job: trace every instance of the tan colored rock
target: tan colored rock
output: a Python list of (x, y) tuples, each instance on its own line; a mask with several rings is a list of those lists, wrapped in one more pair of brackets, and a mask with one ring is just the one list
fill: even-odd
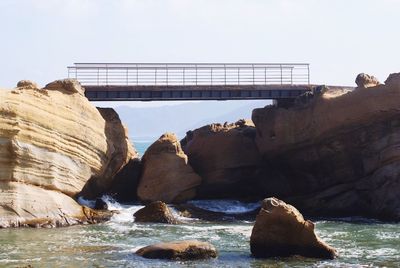
[(269, 107), (254, 110), (252, 118), (257, 128), (256, 144), (263, 158), (263, 167), (274, 170), (279, 176), (265, 178), (266, 185), (263, 190), (270, 195), (279, 195), (305, 213), (315, 216), (332, 216), (336, 217), (353, 216), (373, 217), (385, 220), (400, 220), (400, 201), (396, 196), (400, 189), (400, 154), (398, 149), (400, 145), (400, 101), (400, 83), (390, 83), (381, 85), (327, 98), (323, 96), (314, 100), (306, 105), (285, 109)]
[(39, 89), (39, 87), (35, 82), (28, 80), (22, 80), (18, 82), (17, 85), (18, 88), (24, 88)]
[[(123, 125), (117, 113), (111, 108), (97, 108), (101, 115), (105, 121), (105, 127), (104, 131), (107, 142), (107, 162), (103, 163), (103, 168), (100, 176), (98, 175), (93, 176), (84, 188), (80, 194), (86, 198), (93, 199), (109, 190), (110, 188), (114, 186), (115, 180), (115, 176), (131, 161), (138, 161), (138, 154), (132, 146), (129, 140), (127, 129)], [(131, 170), (133, 176), (135, 170)]]
[(314, 232), (314, 223), (308, 220), (306, 221), (298, 210), (292, 206), (276, 198), (268, 198), (263, 200), (261, 210), (257, 216), (255, 224), (253, 228), (250, 240), (251, 251), (253, 256), (265, 258), (274, 257), (284, 257), (294, 255), (299, 255), (307, 257), (329, 259), (334, 259), (337, 255), (336, 250), (322, 241)]
[(45, 86), (46, 91), (47, 90), (51, 90), (62, 91), (63, 93), (72, 94), (77, 93), (83, 96), (85, 91), (84, 89), (77, 80), (73, 79), (64, 79), (62, 80), (57, 80), (50, 83)]
[(175, 224), (179, 223), (179, 222), (174, 216), (168, 206), (163, 202), (159, 201), (155, 201), (147, 205), (143, 208), (139, 210), (133, 215), (135, 219), (135, 222), (145, 222), (160, 223)]
[(158, 200), (169, 203), (173, 202), (177, 203), (185, 201), (194, 197), (196, 193), (196, 187), (201, 183), (201, 178), (196, 174), (188, 163), (187, 157), (181, 148), (181, 146), (175, 135), (171, 133), (166, 133), (148, 148), (142, 159), (143, 166), (143, 170), (138, 187), (137, 192), (139, 199), (146, 202)]
[(135, 253), (145, 258), (156, 259), (186, 260), (216, 258), (218, 254), (214, 246), (209, 243), (195, 240), (188, 240), (184, 241), (179, 241), (162, 243), (151, 245), (140, 249)]
[(359, 88), (366, 88), (378, 86), (380, 83), (376, 77), (364, 73), (360, 73), (356, 78), (355, 82)]
[(232, 124), (225, 123), (224, 125), (218, 124), (213, 124), (202, 127), (193, 131), (189, 131), (186, 136), (182, 141), (183, 149), (189, 158), (189, 162), (195, 171), (201, 176), (203, 180), (198, 192), (198, 197), (203, 198), (236, 198), (254, 196), (257, 191), (256, 182), (262, 176), (259, 172), (258, 168), (260, 164), (261, 158), (254, 140), (256, 133), (253, 123), (249, 120), (241, 120)]
[(112, 212), (104, 213), (100, 213), (88, 208), (80, 206), (74, 199), (64, 194), (57, 191), (47, 190), (37, 186), (15, 182), (0, 182), (0, 199), (0, 228), (15, 227), (55, 227), (72, 225), (82, 223), (94, 223), (107, 220), (112, 216)]
[[(116, 131), (107, 130), (110, 124), (116, 128), (118, 124), (112, 120), (104, 119), (101, 113), (83, 95), (84, 91), (76, 81), (70, 80), (61, 80), (49, 84), (43, 89), (37, 89), (32, 82), (20, 82), (18, 88), (11, 90), (0, 90), (0, 190), (0, 216), (3, 226), (22, 225), (26, 222), (38, 220), (44, 218), (50, 221), (59, 221), (60, 219), (79, 218), (83, 217), (81, 207), (71, 198), (78, 194), (91, 177), (97, 178), (102, 182), (97, 184), (106, 188), (111, 182), (115, 173), (119, 170), (136, 154), (132, 148), (119, 121), (120, 136), (109, 134)], [(114, 137), (123, 137), (117, 141)], [(113, 160), (118, 155), (118, 161)]]

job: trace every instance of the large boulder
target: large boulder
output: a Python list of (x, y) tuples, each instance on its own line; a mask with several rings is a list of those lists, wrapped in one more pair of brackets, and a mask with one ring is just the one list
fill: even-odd
[(114, 178), (111, 186), (105, 194), (110, 196), (117, 201), (123, 203), (137, 201), (137, 189), (141, 173), (142, 168), (142, 164), (139, 158), (134, 158), (129, 161), (123, 168), (123, 169), (118, 172)]
[[(116, 184), (117, 174), (124, 170), (126, 166), (130, 167), (131, 162), (139, 161), (138, 154), (132, 146), (128, 137), (128, 131), (123, 125), (117, 113), (111, 108), (97, 108), (100, 114), (105, 121), (105, 127), (103, 131), (105, 135), (107, 143), (106, 158), (101, 171), (99, 175), (93, 175), (81, 192), (80, 195), (88, 199), (92, 199), (106, 192)], [(131, 181), (136, 181), (137, 171), (130, 169), (132, 174), (130, 178)], [(136, 170), (140, 168), (135, 165)]]
[(257, 130), (256, 142), (263, 159), (263, 167), (274, 170), (276, 175), (265, 178), (264, 193), (282, 197), (308, 215), (327, 216), (362, 216), (378, 218), (386, 220), (400, 220), (400, 199), (396, 197), (400, 191), (400, 116), (400, 83), (391, 82), (396, 80), (392, 77), (387, 84), (340, 94), (323, 94), (306, 105), (283, 109), (272, 106), (254, 110), (252, 117)]
[(196, 174), (188, 163), (187, 157), (181, 148), (181, 146), (175, 134), (167, 133), (163, 135), (147, 149), (142, 159), (143, 168), (142, 173), (137, 190), (137, 194), (140, 200), (146, 202), (160, 200), (168, 203), (172, 202), (177, 203), (192, 199), (196, 194), (196, 187), (201, 183), (201, 178)]
[(284, 257), (294, 255), (298, 255), (315, 258), (334, 259), (337, 255), (336, 250), (322, 241), (314, 232), (314, 223), (308, 220), (306, 221), (297, 209), (290, 205), (276, 198), (267, 198), (262, 201), (262, 208), (257, 216), (256, 221), (251, 234), (250, 243), (252, 256), (265, 258), (272, 257)]
[(240, 120), (232, 124), (213, 124), (202, 127), (193, 131), (189, 131), (186, 136), (182, 141), (183, 149), (189, 158), (189, 162), (195, 171), (201, 176), (203, 180), (198, 192), (197, 198), (237, 198), (255, 196), (259, 195), (257, 184), (262, 176), (260, 169), (261, 158), (257, 148), (254, 139), (256, 135), (256, 131), (251, 121)]
[[(39, 89), (35, 83), (27, 81), (21, 81), (16, 89), (0, 91), (0, 227), (20, 226), (30, 222), (52, 222), (58, 225), (67, 225), (80, 221), (84, 221), (86, 217), (82, 207), (75, 202), (73, 198), (78, 194), (89, 180), (95, 178), (99, 180), (93, 190), (97, 193), (104, 191), (111, 183), (115, 174), (131, 159), (136, 157), (136, 153), (130, 144), (120, 121), (99, 112), (88, 100), (84, 95), (84, 90), (76, 80), (60, 80), (49, 84), (44, 89)], [(110, 124), (115, 129), (111, 131)], [(118, 132), (118, 135), (111, 134)]]
[(374, 87), (380, 84), (380, 83), (376, 77), (364, 73), (360, 73), (356, 78), (355, 83), (356, 83), (358, 88), (365, 88)]
[(214, 246), (209, 243), (195, 240), (188, 240), (184, 241), (179, 241), (163, 243), (151, 245), (140, 249), (135, 253), (145, 258), (156, 259), (186, 260), (216, 258), (218, 254)]
[(168, 206), (163, 202), (159, 201), (154, 201), (139, 210), (133, 215), (135, 219), (135, 222), (143, 222), (158, 223), (175, 224), (179, 223), (179, 222), (172, 213)]

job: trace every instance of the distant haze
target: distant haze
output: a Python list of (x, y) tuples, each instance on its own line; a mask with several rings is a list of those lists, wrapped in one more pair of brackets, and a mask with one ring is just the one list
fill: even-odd
[(270, 104), (272, 101), (264, 100), (258, 100), (254, 101), (216, 101), (192, 102), (175, 105), (154, 107), (144, 107), (114, 106), (124, 124), (128, 127), (130, 137), (135, 141), (153, 141), (166, 132), (172, 132), (178, 135), (179, 138), (183, 138), (188, 130), (192, 130), (207, 124), (214, 123), (234, 122), (240, 119), (251, 119), (251, 114), (253, 109), (263, 107)]

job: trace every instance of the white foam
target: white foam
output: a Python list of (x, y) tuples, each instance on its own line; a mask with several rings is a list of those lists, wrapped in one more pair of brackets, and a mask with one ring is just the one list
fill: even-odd
[(89, 200), (82, 197), (78, 197), (77, 201), (80, 205), (85, 206), (90, 208), (94, 208), (95, 204), (95, 201), (93, 200)]
[(260, 206), (260, 202), (252, 203), (246, 203), (235, 200), (192, 200), (194, 201), (189, 201), (188, 203), (203, 209), (215, 212), (222, 212), (228, 214), (238, 214), (243, 213), (250, 212), (256, 209)]

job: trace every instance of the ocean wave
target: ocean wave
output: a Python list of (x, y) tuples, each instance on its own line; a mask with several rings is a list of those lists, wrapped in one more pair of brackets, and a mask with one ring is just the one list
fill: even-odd
[(190, 204), (200, 208), (203, 209), (215, 212), (220, 212), (228, 214), (238, 214), (250, 212), (255, 210), (260, 207), (260, 203), (259, 202), (251, 203), (246, 203), (236, 200), (194, 200), (187, 202)]

